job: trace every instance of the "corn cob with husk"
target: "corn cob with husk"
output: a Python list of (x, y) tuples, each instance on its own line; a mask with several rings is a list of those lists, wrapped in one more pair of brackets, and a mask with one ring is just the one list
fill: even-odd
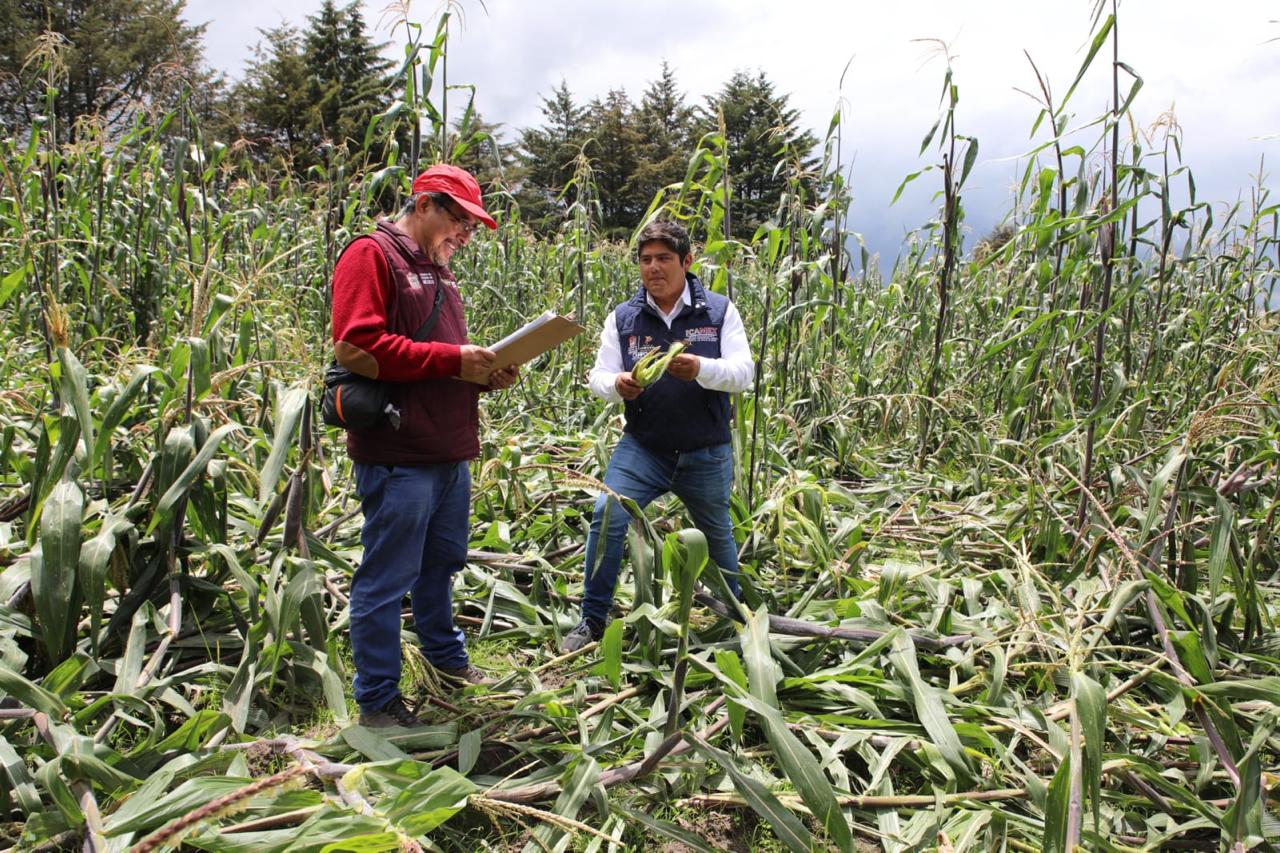
[(635, 365), (631, 371), (631, 375), (636, 384), (642, 387), (646, 387), (656, 381), (666, 370), (671, 360), (685, 350), (685, 343), (675, 341), (665, 353), (656, 347), (645, 354)]

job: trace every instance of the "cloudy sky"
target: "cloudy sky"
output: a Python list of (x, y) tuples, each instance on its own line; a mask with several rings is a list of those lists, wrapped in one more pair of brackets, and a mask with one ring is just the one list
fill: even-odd
[[(892, 207), (888, 204), (903, 176), (937, 160), (931, 151), (918, 157), (920, 141), (936, 119), (944, 65), (931, 39), (948, 44), (960, 97), (957, 129), (980, 139), (980, 156), (966, 195), (969, 230), (979, 237), (1011, 208), (1010, 189), (1027, 152), (1046, 137), (1029, 135), (1038, 110), (1026, 93), (1037, 87), (1025, 50), (1048, 79), (1056, 98), (1067, 92), (1088, 46), (1093, 0), (898, 0), (890, 3), (802, 0), (651, 0), (627, 4), (589, 0), (461, 0), (462, 22), (450, 39), (449, 81), (476, 85), (478, 107), (486, 118), (516, 129), (541, 122), (540, 100), (564, 79), (580, 102), (621, 87), (636, 101), (666, 59), (691, 103), (719, 89), (735, 70), (764, 71), (821, 138), (838, 106), (844, 108), (844, 152), (855, 190), (852, 228), (863, 232), (871, 249), (892, 259), (905, 232), (924, 223), (935, 208), (936, 178), (923, 176)], [(1270, 172), (1280, 161), (1280, 1), (1129, 0), (1119, 8), (1120, 56), (1145, 82), (1132, 113), (1139, 131), (1149, 134), (1159, 118), (1172, 112), (1181, 128), (1183, 160), (1192, 167), (1199, 198), (1225, 205), (1248, 197), (1264, 157)], [(207, 25), (205, 41), (208, 63), (236, 78), (262, 30), (286, 22), (303, 26), (319, 0), (187, 0), (187, 19)], [(1110, 87), (1107, 65), (1099, 57), (1069, 106), (1077, 128), (1104, 112)], [(403, 28), (396, 29), (386, 0), (363, 0), (364, 18), (392, 55), (403, 56)], [(414, 0), (408, 15), (433, 33), (441, 3)], [(1088, 127), (1069, 141), (1092, 149), (1099, 131)], [(1280, 181), (1268, 175), (1264, 183), (1280, 201)]]

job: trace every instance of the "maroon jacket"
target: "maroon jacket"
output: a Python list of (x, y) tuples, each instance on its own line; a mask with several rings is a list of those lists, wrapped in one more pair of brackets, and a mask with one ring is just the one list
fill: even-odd
[[(401, 421), (398, 431), (388, 422), (366, 430), (347, 431), (348, 453), (354, 461), (367, 464), (429, 464), (468, 460), (478, 456), (478, 397), (480, 386), (456, 378), (460, 370), (460, 345), (468, 343), (463, 303), (451, 271), (433, 263), (412, 239), (386, 222), (379, 222), (373, 233), (354, 239), (344, 250), (335, 267), (333, 283), (333, 337), (335, 346), (356, 359), (391, 385)], [(410, 339), (430, 315), (437, 287), (446, 288), (439, 317), (425, 343)]]

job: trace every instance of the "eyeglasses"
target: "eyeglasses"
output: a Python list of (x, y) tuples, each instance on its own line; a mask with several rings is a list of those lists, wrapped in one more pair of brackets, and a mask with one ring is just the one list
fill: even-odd
[(480, 223), (474, 220), (461, 216), (453, 210), (452, 205), (447, 203), (439, 204), (439, 205), (462, 231), (468, 237), (474, 234)]

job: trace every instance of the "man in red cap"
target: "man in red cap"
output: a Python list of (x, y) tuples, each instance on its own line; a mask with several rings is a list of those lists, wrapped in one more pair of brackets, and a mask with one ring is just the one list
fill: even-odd
[[(373, 233), (352, 240), (336, 263), (333, 281), (333, 337), (336, 360), (350, 371), (391, 384), (399, 422), (387, 418), (371, 428), (347, 431), (347, 445), (364, 514), (362, 561), (352, 580), (350, 595), (350, 632), (355, 670), (354, 690), (363, 726), (412, 726), (420, 723), (401, 695), (401, 605), (406, 592), (411, 596), (414, 628), (427, 660), (443, 675), (459, 683), (486, 684), (486, 676), (469, 662), (462, 632), (454, 626), (451, 599), (452, 577), (466, 562), (470, 510), (470, 460), (478, 456), (478, 393), (509, 387), (517, 380), (517, 368), (494, 370), (494, 352), (468, 342), (463, 303), (448, 263), (480, 224), (497, 227), (483, 206), (479, 184), (466, 170), (443, 164), (430, 167), (413, 181), (412, 194), (397, 219), (379, 221)], [(429, 333), (420, 332), (434, 314)]]

